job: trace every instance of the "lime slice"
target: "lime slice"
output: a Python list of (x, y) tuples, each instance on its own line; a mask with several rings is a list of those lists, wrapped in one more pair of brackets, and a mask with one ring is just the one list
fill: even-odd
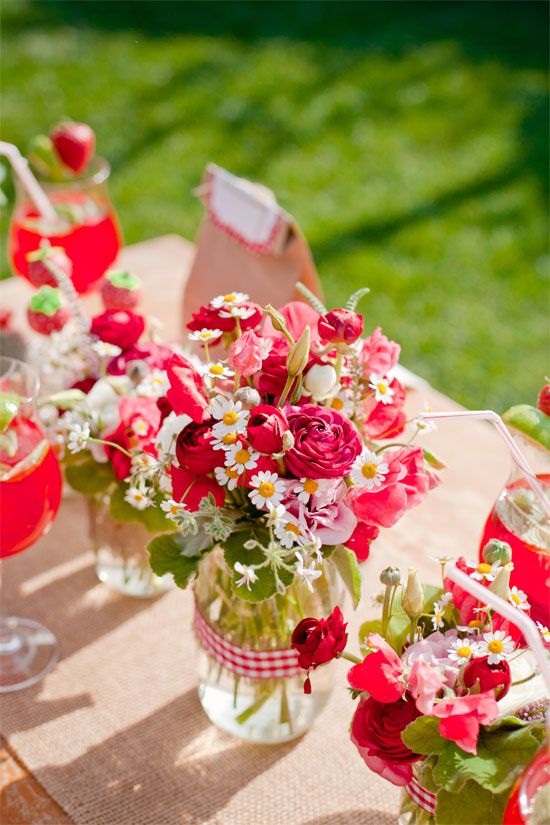
[(49, 442), (45, 439), (36, 445), (36, 447), (25, 457), (1, 476), (1, 481), (7, 481), (15, 479), (16, 477), (25, 473), (42, 462), (50, 448)]
[(508, 427), (519, 432), (530, 441), (550, 452), (550, 417), (537, 408), (526, 404), (513, 406), (503, 414), (502, 418)]
[(5, 431), (15, 416), (22, 402), (22, 398), (19, 396), (13, 393), (0, 392), (0, 433)]

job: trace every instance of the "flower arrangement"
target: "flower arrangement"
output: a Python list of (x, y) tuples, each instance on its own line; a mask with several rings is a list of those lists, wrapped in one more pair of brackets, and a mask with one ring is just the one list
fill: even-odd
[[(383, 604), (381, 618), (365, 622), (360, 629), (361, 658), (346, 652), (346, 636), (339, 607), (325, 620), (303, 619), (293, 631), (292, 643), (307, 674), (305, 689), (310, 691), (309, 673), (339, 655), (354, 662), (347, 677), (352, 697), (359, 700), (351, 724), (351, 740), (369, 768), (389, 781), (406, 789), (400, 822), (429, 823), (500, 823), (515, 781), (540, 747), (544, 737), (544, 718), (549, 696), (518, 628), (445, 576), (446, 560), (442, 559), (442, 587), (423, 586), (414, 570), (410, 570), (405, 583), (396, 567), (385, 568), (379, 577), (385, 588), (375, 602)], [(526, 594), (510, 586), (511, 550), (508, 544), (494, 540), (485, 545), (483, 562), (458, 561), (456, 567), (511, 604), (519, 613), (531, 610)], [(543, 641), (550, 647), (549, 629), (538, 625)]]

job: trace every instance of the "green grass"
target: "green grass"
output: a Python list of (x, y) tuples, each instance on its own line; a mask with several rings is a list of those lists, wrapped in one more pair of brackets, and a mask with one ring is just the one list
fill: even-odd
[(546, 244), (548, 105), (546, 85), (548, 5), (543, 2), (288, 2), (71, 2), (6, 0), (3, 5), (2, 137), (25, 147), (31, 134), (42, 132), (63, 115), (90, 122), (97, 133), (99, 151), (112, 161), (111, 191), (129, 243), (171, 231), (194, 237), (202, 209), (191, 193), (209, 159), (273, 187), (281, 203), (298, 218), (311, 244), (330, 304), (336, 304), (361, 284), (373, 290), (363, 305), (367, 328), (378, 323), (403, 345), (402, 361), (467, 406), (503, 408), (518, 400), (532, 401), (548, 367), (548, 249)]

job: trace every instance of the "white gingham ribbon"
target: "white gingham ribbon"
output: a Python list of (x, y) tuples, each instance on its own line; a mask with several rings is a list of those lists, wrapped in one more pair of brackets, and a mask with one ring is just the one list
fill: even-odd
[(232, 644), (216, 633), (206, 620), (197, 606), (195, 606), (194, 629), (198, 641), (208, 654), (216, 661), (227, 669), (240, 676), (259, 679), (267, 679), (277, 677), (291, 677), (304, 672), (298, 664), (298, 653), (292, 649), (256, 650), (245, 649)]
[(422, 808), (433, 816), (435, 813), (437, 797), (432, 793), (423, 788), (415, 777), (413, 776), (410, 782), (404, 787), (410, 797), (418, 806)]

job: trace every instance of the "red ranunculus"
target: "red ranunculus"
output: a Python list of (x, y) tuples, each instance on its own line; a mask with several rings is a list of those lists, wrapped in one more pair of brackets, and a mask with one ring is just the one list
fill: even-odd
[(151, 370), (155, 369), (166, 370), (169, 361), (173, 353), (170, 348), (150, 341), (146, 341), (137, 346), (133, 346), (111, 360), (108, 365), (107, 372), (112, 375), (122, 375), (126, 373), (128, 363), (134, 361), (144, 361)]
[(357, 432), (349, 420), (333, 409), (310, 404), (299, 407), (291, 407), (286, 417), (295, 440), (294, 446), (287, 452), (285, 457), (287, 470), (299, 478), (339, 478), (348, 474), (357, 456), (361, 453), (362, 447), (361, 441)]
[(90, 331), (92, 335), (96, 336), (102, 341), (120, 347), (123, 351), (137, 343), (145, 328), (145, 322), (144, 317), (129, 310), (121, 310), (109, 309), (96, 316), (92, 320)]
[(350, 345), (356, 342), (361, 335), (363, 330), (363, 316), (353, 311), (344, 309), (335, 309), (321, 316), (318, 321), (318, 331), (321, 339), (330, 343), (337, 344), (345, 344)]
[(360, 563), (366, 561), (369, 556), (371, 543), (376, 539), (379, 534), (379, 528), (372, 525), (368, 525), (362, 522), (358, 522), (351, 537), (344, 543), (347, 548), (353, 550), (357, 558)]
[(395, 785), (403, 786), (408, 784), (412, 777), (412, 764), (424, 758), (409, 749), (404, 743), (401, 736), (406, 727), (421, 715), (411, 697), (407, 694), (402, 698), (390, 703), (380, 702), (371, 697), (361, 699), (353, 717), (351, 729), (351, 740), (370, 769)]
[(202, 423), (191, 422), (180, 432), (176, 444), (176, 456), (180, 467), (196, 475), (204, 475), (213, 471), (215, 467), (223, 465), (225, 456), (222, 451), (215, 451), (212, 447), (212, 420)]
[(281, 337), (275, 339), (272, 347), (267, 357), (263, 361), (261, 371), (254, 375), (254, 385), (261, 395), (267, 395), (277, 399), (281, 394), (287, 379), (288, 373), (286, 363), (289, 350), (289, 343), (285, 338)]
[(299, 653), (298, 660), (299, 666), (306, 670), (313, 669), (334, 659), (344, 650), (347, 642), (346, 624), (340, 609), (337, 605), (327, 619), (305, 618), (297, 625), (292, 634), (291, 641), (291, 647)]
[(485, 692), (494, 690), (495, 696), (498, 700), (502, 699), (509, 691), (511, 683), (511, 673), (509, 663), (504, 659), (497, 664), (493, 665), (488, 665), (488, 656), (483, 657), (471, 659), (466, 665), (462, 674), (462, 681), (467, 688), (473, 688), (475, 692)]
[(367, 644), (369, 651), (362, 662), (353, 666), (348, 673), (348, 682), (353, 689), (362, 692), (367, 692), (375, 699), (380, 702), (393, 703), (402, 696), (405, 690), (405, 685), (402, 679), (404, 671), (400, 658), (390, 645), (379, 635), (372, 633), (368, 635)]
[[(225, 332), (230, 332), (234, 330), (236, 325), (235, 319), (231, 317), (225, 317), (220, 314), (224, 311), (223, 307), (217, 309), (209, 305), (200, 307), (199, 311), (193, 314), (191, 320), (187, 325), (188, 329), (195, 331), (199, 331), (204, 328), (213, 329), (219, 329)], [(239, 307), (255, 310), (250, 317), (240, 319), (241, 329), (244, 331), (256, 328), (262, 319), (262, 312), (260, 308), (257, 304), (250, 302), (239, 304)]]
[(251, 409), (247, 429), (247, 438), (254, 450), (267, 455), (281, 452), (283, 445), (283, 434), (289, 430), (289, 426), (285, 416), (279, 408), (266, 404), (261, 404)]
[(369, 440), (374, 440), (390, 438), (394, 438), (403, 432), (406, 422), (406, 415), (403, 409), (406, 399), (406, 394), (405, 390), (398, 380), (394, 378), (389, 386), (394, 392), (390, 405), (382, 402), (376, 402), (374, 396), (367, 398), (362, 406), (362, 422), (363, 432)]
[(208, 400), (202, 377), (189, 361), (179, 355), (173, 354), (167, 366), (167, 373), (171, 388), (167, 391), (166, 396), (174, 411), (178, 414), (187, 414), (196, 422), (202, 422), (207, 415)]
[(225, 490), (214, 480), (207, 476), (199, 476), (172, 465), (170, 470), (172, 482), (173, 496), (174, 500), (182, 502), (186, 504), (189, 511), (194, 512), (199, 509), (200, 502), (210, 494), (214, 496), (215, 503), (217, 507), (222, 507), (225, 499)]

